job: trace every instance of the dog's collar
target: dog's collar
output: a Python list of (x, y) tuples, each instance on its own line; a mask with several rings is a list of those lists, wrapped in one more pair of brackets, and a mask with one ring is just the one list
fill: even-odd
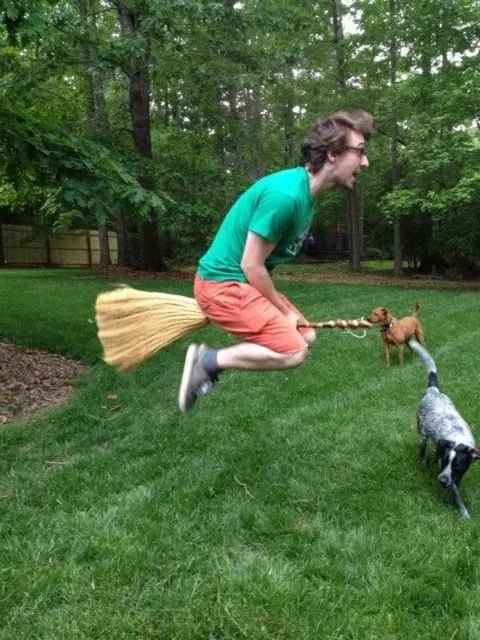
[(395, 323), (395, 319), (392, 319), (390, 323), (384, 325), (380, 325), (381, 331), (382, 332), (384, 332), (391, 331), (393, 326)]

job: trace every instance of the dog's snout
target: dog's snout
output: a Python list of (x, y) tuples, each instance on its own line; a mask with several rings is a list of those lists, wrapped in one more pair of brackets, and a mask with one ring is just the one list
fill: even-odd
[(449, 476), (440, 475), (438, 478), (438, 480), (442, 487), (447, 488), (452, 484), (451, 479)]

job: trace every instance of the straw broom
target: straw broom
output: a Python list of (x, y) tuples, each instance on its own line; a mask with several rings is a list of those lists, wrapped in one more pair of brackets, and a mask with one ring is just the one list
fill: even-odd
[[(98, 336), (104, 350), (103, 359), (119, 371), (126, 371), (132, 369), (165, 347), (190, 333), (208, 325), (209, 321), (194, 298), (166, 293), (141, 291), (125, 285), (98, 295), (95, 306)], [(316, 328), (344, 328), (372, 327), (364, 318), (357, 320), (332, 320), (325, 322), (310, 323), (301, 326)]]
[(206, 326), (209, 322), (194, 298), (165, 293), (141, 291), (127, 286), (122, 286), (112, 291), (100, 294), (97, 298), (95, 307), (99, 338), (104, 350), (104, 360), (120, 371), (126, 371), (133, 368), (163, 348), (191, 332)]

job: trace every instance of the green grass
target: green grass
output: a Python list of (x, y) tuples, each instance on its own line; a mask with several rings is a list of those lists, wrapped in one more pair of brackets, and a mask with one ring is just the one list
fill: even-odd
[[(462, 522), (435, 480), (435, 465), (424, 471), (416, 460), (415, 411), (427, 381), (420, 363), (407, 352), (405, 367), (384, 368), (379, 333), (372, 329), (362, 341), (337, 331), (322, 331), (308, 361), (297, 370), (269, 373), (224, 372), (219, 390), (203, 401), (186, 417), (176, 409), (177, 388), (188, 338), (178, 342), (132, 373), (119, 376), (99, 361), (100, 351), (92, 321), (95, 296), (111, 284), (85, 271), (0, 271), (0, 338), (71, 354), (95, 365), (79, 386), (75, 399), (64, 407), (41, 412), (28, 422), (12, 424), (2, 429), (0, 497), (0, 639), (152, 639), (211, 640), (245, 638), (257, 640), (372, 639), (472, 640), (480, 638), (480, 464), (470, 470), (462, 491), (473, 520)], [(424, 291), (422, 313), (429, 348), (438, 361), (441, 384), (473, 426), (477, 420), (480, 341), (477, 293)], [(360, 316), (382, 303), (399, 315), (409, 312), (417, 292), (384, 287), (281, 282), (277, 284), (314, 320)], [(191, 295), (191, 284), (171, 281), (135, 281), (137, 287)], [(230, 338), (211, 326), (194, 336), (216, 345), (230, 344)]]
[[(338, 260), (329, 262), (299, 262), (280, 265), (276, 268), (276, 274), (311, 274), (332, 272), (339, 273), (350, 273), (350, 269), (348, 261), (344, 260)], [(374, 273), (380, 271), (393, 271), (393, 260), (366, 260), (362, 262), (362, 267), (365, 273)], [(196, 271), (196, 265), (182, 265), (181, 270), (193, 273)], [(408, 265), (407, 261), (403, 261), (402, 266), (406, 269)]]
[[(277, 267), (277, 274), (304, 274), (327, 273), (351, 273), (348, 261), (340, 260), (330, 262), (304, 263), (300, 262), (281, 265)], [(393, 260), (367, 260), (362, 262), (363, 273), (375, 273), (381, 271), (391, 271), (393, 274)], [(407, 262), (403, 261), (403, 269), (408, 266)]]

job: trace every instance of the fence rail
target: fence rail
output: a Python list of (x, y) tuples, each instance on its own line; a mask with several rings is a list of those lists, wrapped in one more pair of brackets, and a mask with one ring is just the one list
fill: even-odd
[[(4, 266), (66, 266), (91, 267), (100, 264), (100, 246), (98, 230), (71, 230), (59, 231), (49, 236), (42, 235), (31, 226), (19, 225), (0, 224), (0, 257)], [(108, 232), (110, 257), (112, 263), (116, 265), (118, 258), (117, 236), (115, 232)]]

